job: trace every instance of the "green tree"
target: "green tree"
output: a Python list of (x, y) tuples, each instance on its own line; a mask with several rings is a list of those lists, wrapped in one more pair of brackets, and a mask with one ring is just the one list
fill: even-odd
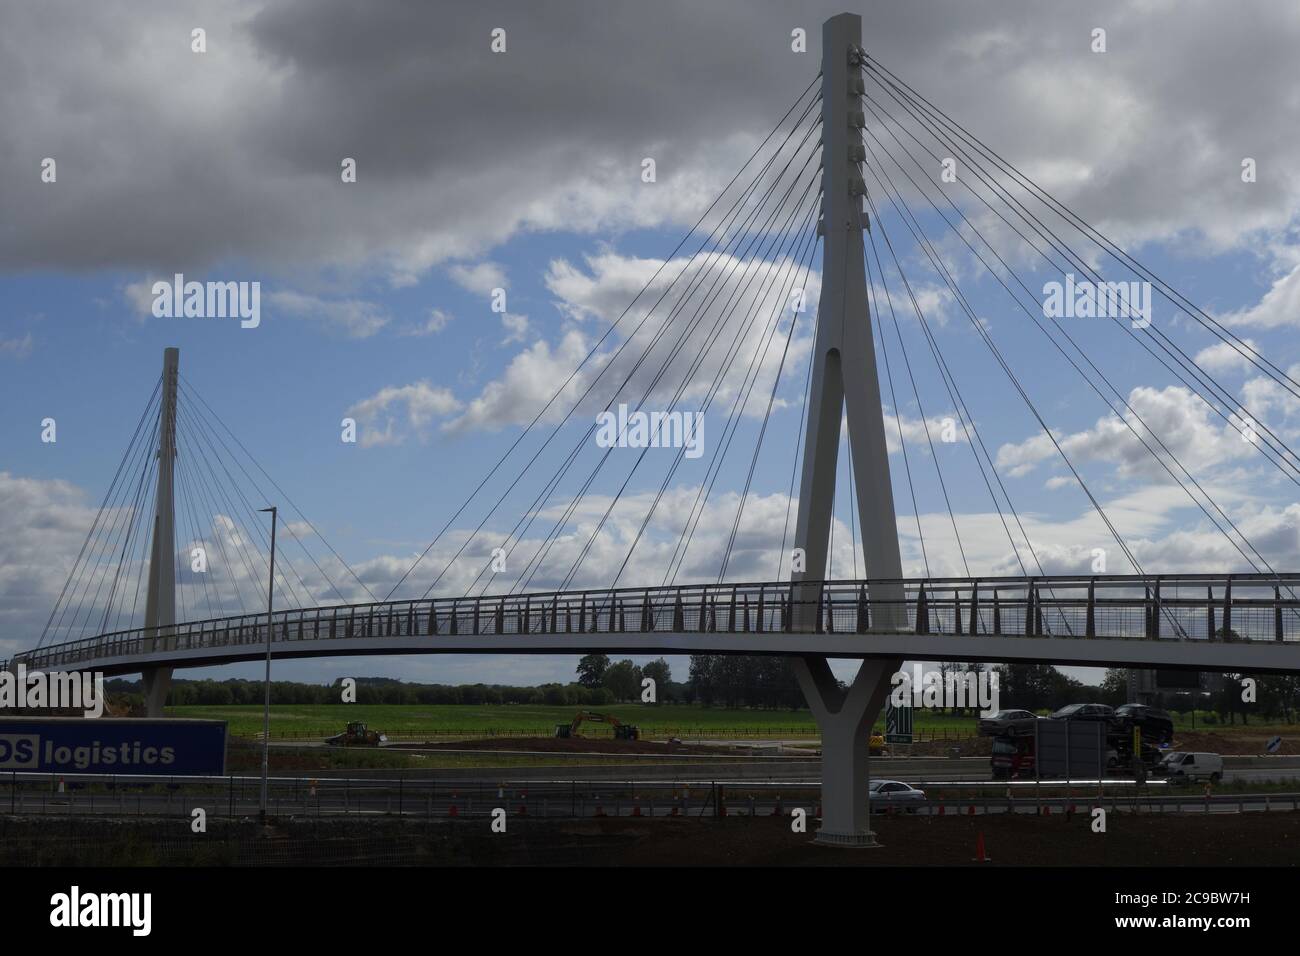
[(640, 695), (642, 671), (630, 660), (623, 660), (609, 666), (604, 673), (604, 685), (611, 693), (616, 701), (628, 701), (638, 699)]
[(655, 682), (656, 700), (664, 700), (671, 680), (671, 672), (670, 667), (662, 657), (646, 664), (642, 669), (642, 678), (652, 678)]
[(603, 686), (605, 674), (610, 665), (609, 658), (603, 654), (596, 653), (586, 655), (581, 658), (577, 666), (578, 683), (587, 688), (597, 688)]

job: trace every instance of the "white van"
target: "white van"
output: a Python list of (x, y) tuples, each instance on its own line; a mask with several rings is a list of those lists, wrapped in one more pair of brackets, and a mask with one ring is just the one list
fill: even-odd
[(1166, 755), (1158, 765), (1159, 771), (1172, 782), (1190, 782), (1207, 779), (1216, 783), (1222, 779), (1223, 771), (1223, 760), (1219, 754), (1196, 752), (1173, 752)]

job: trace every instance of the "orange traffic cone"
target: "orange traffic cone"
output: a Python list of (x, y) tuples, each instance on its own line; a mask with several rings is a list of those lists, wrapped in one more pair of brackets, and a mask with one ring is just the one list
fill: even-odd
[(458, 807), (453, 803), (449, 806), (448, 813), (448, 817), (456, 817), (458, 814)]
[(975, 805), (973, 803), (968, 806), (968, 815), (972, 816), (976, 815)]
[(938, 804), (937, 816), (945, 816), (945, 805), (941, 799)]
[(634, 805), (632, 813), (632, 817), (639, 817), (642, 815), (640, 806), (639, 797), (635, 797), (634, 800)]
[(976, 853), (976, 857), (972, 859), (972, 862), (985, 863), (992, 862), (990, 858), (986, 856), (984, 836), (981, 830), (977, 835)]

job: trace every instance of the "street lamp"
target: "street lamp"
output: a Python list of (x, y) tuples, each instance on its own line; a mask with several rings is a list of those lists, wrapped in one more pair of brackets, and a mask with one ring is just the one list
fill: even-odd
[(259, 510), (263, 512), (269, 512), (272, 517), (267, 608), (267, 629), (264, 688), (264, 723), (260, 803), (260, 820), (263, 826), (267, 824), (269, 756), (269, 714), (271, 690), (270, 680), (271, 668), (271, 646), (273, 630), (272, 622), (276, 533), (278, 512), (277, 507), (273, 506)]

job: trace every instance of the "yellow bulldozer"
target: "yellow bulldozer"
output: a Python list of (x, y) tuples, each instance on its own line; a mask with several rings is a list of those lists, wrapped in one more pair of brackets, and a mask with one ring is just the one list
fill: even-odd
[(621, 740), (638, 740), (640, 735), (638, 727), (624, 723), (614, 716), (609, 714), (581, 710), (569, 724), (556, 724), (554, 736), (558, 738), (568, 738), (581, 736), (578, 731), (584, 722), (607, 723), (613, 728), (614, 738)]

